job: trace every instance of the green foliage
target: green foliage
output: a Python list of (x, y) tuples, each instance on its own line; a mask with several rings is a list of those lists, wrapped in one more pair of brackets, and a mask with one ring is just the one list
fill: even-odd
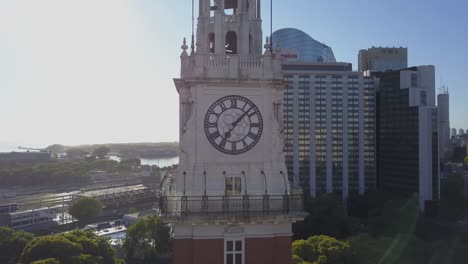
[(127, 229), (126, 238), (124, 242), (123, 247), (126, 253), (127, 259), (137, 260), (143, 263), (154, 263), (159, 257), (164, 256), (170, 253), (170, 240), (169, 227), (159, 218), (155, 216), (151, 216), (146, 218), (145, 218), (138, 221)]
[(0, 164), (0, 186), (7, 186), (20, 185), (25, 186), (60, 184), (85, 184), (90, 180), (86, 173), (92, 170), (104, 170), (110, 172), (116, 172), (119, 165), (118, 161), (108, 160), (94, 160), (90, 161), (59, 161), (50, 163), (27, 165)]
[(464, 165), (468, 165), (468, 156), (465, 156), (464, 161)]
[(12, 264), (17, 263), (19, 257), (24, 248), (30, 241), (34, 239), (34, 235), (23, 231), (15, 231), (7, 227), (0, 227), (0, 263), (5, 264)]
[(463, 162), (465, 157), (468, 155), (466, 147), (455, 147), (454, 150), (454, 155), (453, 159), (457, 162)]
[(132, 166), (140, 166), (141, 164), (141, 160), (137, 158), (131, 158), (133, 159), (129, 159), (121, 160), (120, 164), (123, 165), (121, 164), (126, 164)]
[(399, 234), (406, 234), (414, 232), (419, 217), (418, 194), (414, 194), (409, 197), (402, 196), (394, 197), (394, 199), (385, 200), (380, 213), (374, 212), (376, 215), (369, 218), (369, 230), (372, 235), (377, 236), (393, 236)]
[(92, 156), (96, 157), (100, 159), (104, 159), (110, 152), (110, 148), (106, 146), (103, 146), (96, 148), (93, 152)]
[(456, 220), (462, 216), (463, 216), (465, 206), (464, 189), (464, 180), (463, 176), (456, 174), (451, 174), (445, 180), (441, 181), (441, 195), (439, 213), (439, 217), (443, 219), (450, 220)]
[(304, 221), (298, 222), (293, 225), (294, 239), (305, 239), (314, 235), (327, 235), (340, 238), (343, 238), (349, 235), (349, 226), (348, 226), (346, 213), (342, 202), (338, 196), (331, 194), (326, 194), (314, 199), (310, 198), (306, 198), (305, 205), (305, 209), (309, 215), (305, 219)]
[[(35, 261), (44, 261), (38, 263), (94, 264), (112, 264), (116, 263), (116, 259), (114, 257), (114, 251), (108, 243), (106, 239), (98, 237), (93, 233), (76, 230), (69, 233), (52, 236), (46, 236), (37, 238), (30, 242), (24, 249), (19, 262), (21, 264), (32, 263)], [(47, 261), (55, 261), (57, 262), (44, 262)]]
[(102, 205), (99, 201), (94, 198), (90, 197), (83, 197), (74, 202), (69, 208), (69, 212), (72, 216), (80, 221), (86, 222), (92, 219), (101, 213), (102, 209)]
[(332, 237), (321, 235), (323, 236), (315, 236), (311, 237), (306, 240), (300, 240), (294, 241), (292, 246), (293, 258), (293, 263), (296, 264), (308, 263), (315, 264), (342, 264), (353, 263), (353, 257), (350, 243), (340, 241)]
[(60, 264), (60, 263), (57, 259), (53, 258), (47, 258), (49, 259), (45, 259), (32, 262), (32, 264)]

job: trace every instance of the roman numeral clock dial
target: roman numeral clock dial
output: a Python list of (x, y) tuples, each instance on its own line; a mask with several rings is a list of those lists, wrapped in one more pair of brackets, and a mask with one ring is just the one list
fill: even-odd
[(248, 99), (241, 96), (231, 95), (219, 99), (211, 105), (206, 114), (204, 123), (205, 133), (209, 142), (219, 151), (226, 154), (235, 155), (241, 154), (246, 152), (253, 148), (258, 142), (262, 134), (263, 128), (263, 120), (260, 112), (256, 105)]

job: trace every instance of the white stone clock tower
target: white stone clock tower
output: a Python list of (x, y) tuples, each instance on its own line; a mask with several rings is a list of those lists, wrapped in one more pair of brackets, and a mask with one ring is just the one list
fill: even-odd
[(174, 80), (180, 96), (180, 161), (173, 188), (160, 197), (161, 214), (173, 227), (173, 264), (180, 264), (231, 264), (291, 263), (291, 223), (303, 219), (302, 196), (289, 182), (285, 164), (282, 112), (284, 84), (281, 73), (281, 59), (272, 52), (267, 39), (263, 55), (261, 20), (260, 13), (261, 0), (199, 0), (199, 14), (196, 41), (190, 49), (184, 41), (181, 59), (181, 77)]

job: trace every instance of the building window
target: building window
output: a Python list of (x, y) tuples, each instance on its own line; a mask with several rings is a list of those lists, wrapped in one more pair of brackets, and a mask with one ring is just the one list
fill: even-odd
[(241, 186), (242, 186), (240, 177), (228, 177), (226, 178), (225, 189), (226, 195), (230, 195), (234, 196), (237, 195), (241, 195)]
[(420, 103), (422, 106), (426, 106), (427, 104), (427, 95), (426, 91), (421, 91), (420, 94)]
[(411, 76), (411, 87), (418, 87), (418, 82), (417, 73), (412, 73)]
[(230, 240), (226, 240), (225, 243), (225, 264), (244, 264), (244, 245), (243, 240), (239, 239), (234, 239)]

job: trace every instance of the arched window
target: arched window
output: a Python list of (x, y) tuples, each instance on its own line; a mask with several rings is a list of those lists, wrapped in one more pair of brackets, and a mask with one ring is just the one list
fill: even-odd
[(216, 53), (215, 52), (215, 33), (211, 32), (211, 34), (210, 32), (208, 36), (208, 40), (209, 46), (208, 44), (209, 50), (209, 52), (212, 54)]
[(217, 7), (214, 0), (210, 0), (210, 17), (213, 17), (214, 15), (214, 11), (215, 11)]
[(253, 39), (252, 34), (249, 34), (249, 54), (252, 54), (253, 48)]
[(238, 0), (224, 0), (225, 12), (226, 15), (233, 15), (237, 14), (238, 2)]
[(237, 54), (237, 36), (236, 32), (232, 31), (229, 31), (226, 35), (226, 54)]

